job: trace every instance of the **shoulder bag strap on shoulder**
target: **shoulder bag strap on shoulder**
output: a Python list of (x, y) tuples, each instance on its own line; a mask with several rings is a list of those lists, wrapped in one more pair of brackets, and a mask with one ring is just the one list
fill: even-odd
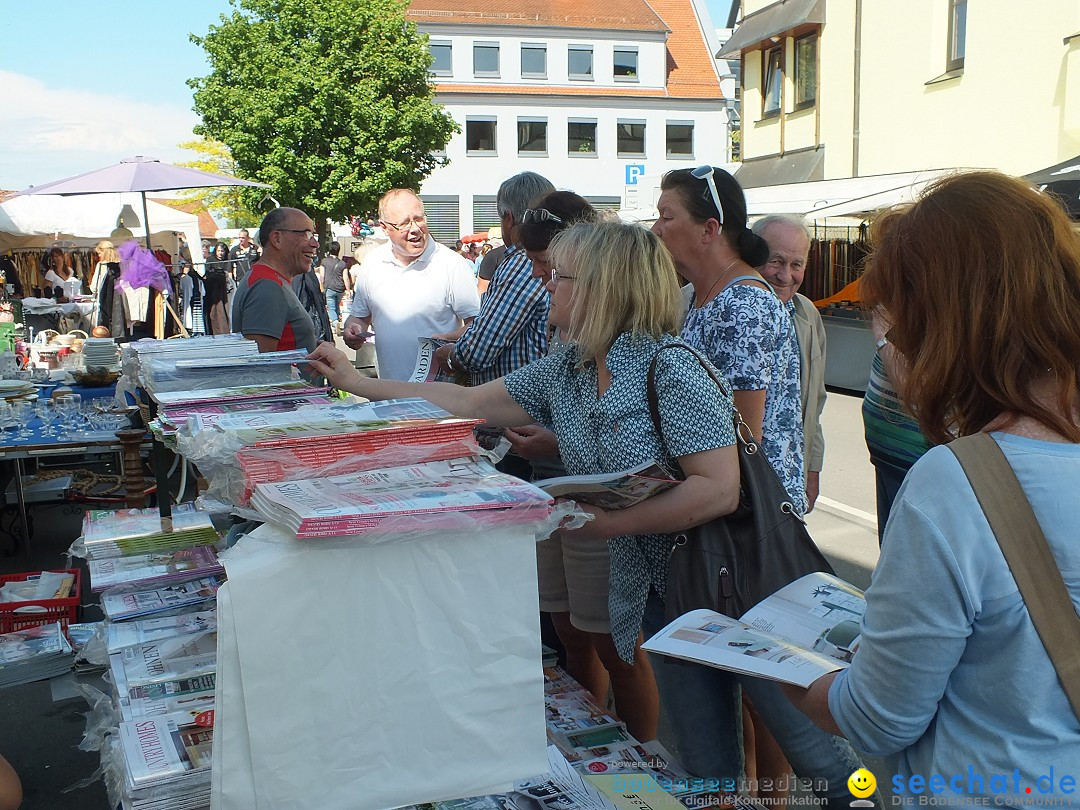
[(1017, 584), (1031, 618), (1075, 713), (1080, 717), (1080, 621), (1044, 534), (1012, 468), (996, 441), (986, 432), (952, 441), (948, 446), (960, 463), (984, 512)]

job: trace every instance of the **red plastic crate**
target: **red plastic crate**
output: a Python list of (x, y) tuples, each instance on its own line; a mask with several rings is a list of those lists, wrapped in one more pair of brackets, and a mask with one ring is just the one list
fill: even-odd
[[(71, 573), (75, 577), (71, 596), (63, 598), (38, 600), (20, 602), (0, 602), (0, 634), (12, 632), (26, 628), (59, 622), (66, 628), (68, 624), (77, 622), (77, 613), (81, 596), (81, 571), (77, 569), (57, 569), (52, 573)], [(24, 581), (43, 572), (25, 572), (16, 574), (0, 575), (0, 586), (9, 582)], [(16, 608), (22, 608), (31, 605), (45, 607), (45, 611), (16, 612)]]

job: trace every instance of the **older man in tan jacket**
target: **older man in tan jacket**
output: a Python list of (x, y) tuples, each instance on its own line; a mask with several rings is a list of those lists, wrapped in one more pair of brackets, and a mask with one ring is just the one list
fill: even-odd
[(826, 336), (821, 316), (811, 301), (797, 292), (803, 281), (810, 247), (810, 235), (802, 220), (782, 215), (770, 215), (756, 222), (751, 229), (768, 243), (770, 250), (769, 260), (758, 270), (773, 287), (777, 295), (789, 308), (794, 319), (800, 351), (800, 385), (803, 414), (808, 511), (812, 510), (819, 492), (819, 481), (824, 455), (824, 439), (820, 421), (826, 398), (825, 382)]

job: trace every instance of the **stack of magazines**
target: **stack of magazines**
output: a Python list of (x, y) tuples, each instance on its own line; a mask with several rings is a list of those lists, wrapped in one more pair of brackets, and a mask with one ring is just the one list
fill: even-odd
[(131, 589), (120, 587), (106, 591), (101, 598), (101, 607), (107, 619), (112, 622), (120, 622), (153, 615), (171, 613), (190, 607), (214, 605), (217, 590), (224, 581), (224, 574), (150, 587)]
[(192, 504), (180, 504), (173, 509), (171, 518), (162, 518), (157, 509), (89, 510), (84, 517), (83, 540), (85, 555), (90, 561), (130, 555), (143, 554), (217, 544), (220, 538), (207, 513), (196, 511)]
[(224, 573), (224, 568), (219, 561), (213, 546), (199, 546), (193, 548), (90, 560), (88, 564), (92, 592), (97, 593), (116, 586), (154, 586), (189, 580), (196, 577), (207, 577)]
[(141, 363), (142, 378), (147, 392), (152, 396), (170, 392), (191, 391), (221, 387), (222, 382), (227, 380), (229, 384), (243, 386), (285, 383), (298, 379), (292, 366), (305, 362), (307, 353), (304, 349), (276, 352), (260, 353), (250, 351), (247, 340), (237, 346), (238, 351), (212, 357), (193, 358), (189, 357), (158, 357)]
[(121, 800), (126, 810), (174, 810), (208, 807), (210, 803), (210, 769), (213, 735), (214, 711), (210, 710), (193, 715), (187, 712), (174, 713), (120, 723), (119, 752), (122, 796)]
[(333, 404), (334, 400), (327, 396), (325, 388), (311, 388), (309, 393), (287, 393), (276, 392), (263, 396), (258, 395), (231, 401), (205, 401), (175, 404), (159, 408), (155, 429), (164, 437), (173, 436), (182, 428), (187, 426), (193, 416), (198, 415), (204, 425), (210, 425), (223, 416), (234, 414), (259, 412), (280, 413)]
[(195, 695), (213, 696), (217, 669), (216, 630), (209, 630), (126, 646), (110, 657), (110, 669), (122, 714), (127, 719), (158, 713), (149, 707), (158, 706), (156, 702), (177, 699), (176, 708), (181, 709), (189, 708), (184, 698)]
[(0, 634), (0, 689), (58, 676), (70, 670), (74, 661), (74, 651), (59, 622), (29, 628), (6, 634)]
[(360, 534), (381, 528), (403, 516), (426, 515), (425, 528), (435, 529), (453, 524), (455, 515), (465, 512), (477, 523), (497, 525), (536, 520), (539, 513), (548, 511), (551, 499), (545, 492), (514, 477), (498, 472), (488, 463), (470, 457), (401, 467), (386, 468), (319, 479), (277, 482), (256, 485), (250, 504), (269, 521), (285, 526), (302, 539)]

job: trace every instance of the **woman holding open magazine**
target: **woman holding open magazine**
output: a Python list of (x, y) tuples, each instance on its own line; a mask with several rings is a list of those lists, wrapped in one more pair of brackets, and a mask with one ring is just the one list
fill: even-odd
[(483, 418), (493, 425), (506, 427), (538, 423), (553, 425), (567, 472), (575, 476), (624, 470), (646, 461), (677, 459), (686, 480), (635, 506), (616, 511), (584, 507), (593, 517), (580, 529), (563, 529), (564, 534), (608, 544), (611, 557), (606, 600), (609, 614), (581, 628), (591, 634), (600, 664), (609, 672), (618, 712), (632, 734), (643, 741), (656, 738), (658, 697), (648, 655), (640, 650), (642, 618), (650, 591), (663, 595), (671, 534), (733, 511), (738, 503), (739, 475), (730, 399), (722, 393), (691, 353), (679, 350), (660, 353), (657, 383), (665, 448), (653, 428), (645, 394), (648, 365), (661, 347), (676, 342), (682, 299), (673, 262), (658, 238), (641, 227), (613, 221), (572, 226), (553, 239), (550, 322), (573, 341), (568, 350), (541, 359), (498, 380), (471, 389), (440, 383), (418, 384), (360, 378), (349, 359), (328, 343), (320, 344), (311, 356), (313, 366), (338, 388), (374, 399), (420, 396), (457, 415)]
[[(948, 445), (954, 438), (988, 432), (1016, 475), (1048, 545), (1052, 560), (1037, 583), (1039, 597), (1049, 596), (1056, 563), (1068, 592), (1060, 611), (1054, 608), (1047, 627), (1068, 627), (1080, 602), (1080, 555), (1075, 508), (1080, 487), (1080, 241), (1059, 202), (1024, 181), (989, 172), (971, 172), (939, 180), (912, 205), (880, 215), (872, 227), (872, 253), (860, 290), (885, 327), (888, 371), (934, 446), (910, 469), (891, 511), (881, 555), (868, 592), (860, 645), (848, 670), (816, 680), (808, 691), (792, 689), (789, 694), (819, 725), (841, 732), (867, 753), (898, 756), (893, 795), (915, 804), (929, 792), (941, 804), (977, 799), (993, 805), (1073, 804), (1080, 771), (1080, 724), (1046, 650), (1070, 650), (1075, 644), (1044, 644), (1033, 622), (1028, 593), (1022, 594), (964, 470)], [(1027, 510), (1020, 500), (1000, 501), (1011, 515)], [(997, 482), (1006, 480), (1008, 469), (993, 473)]]

